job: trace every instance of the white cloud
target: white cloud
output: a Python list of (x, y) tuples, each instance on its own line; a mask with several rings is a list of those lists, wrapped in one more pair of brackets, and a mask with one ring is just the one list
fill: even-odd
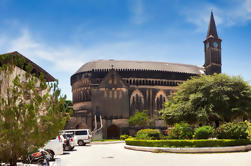
[(68, 45), (64, 44), (52, 45), (48, 44), (47, 42), (36, 39), (28, 29), (23, 29), (18, 37), (14, 37), (7, 34), (0, 34), (0, 52), (3, 53), (8, 52), (17, 51), (36, 63), (53, 75), (55, 78), (59, 79), (61, 88), (63, 93), (67, 95), (69, 99), (71, 97), (70, 76), (74, 73), (85, 63), (92, 60), (99, 59), (143, 60), (146, 60), (178, 62), (183, 59), (183, 55), (187, 53), (181, 50), (172, 42), (159, 42), (147, 40), (137, 39), (132, 39), (112, 41), (108, 41), (101, 43), (97, 43), (86, 46), (82, 45), (81, 46), (71, 43)]
[(131, 9), (130, 9), (132, 13), (132, 22), (136, 24), (142, 24), (147, 21), (147, 17), (144, 7), (143, 0), (132, 0), (131, 5), (130, 4)]
[(226, 26), (232, 26), (242, 24), (247, 22), (251, 20), (251, 0), (233, 0), (231, 1), (222, 1), (226, 4), (224, 6), (220, 6), (216, 4), (209, 3), (201, 1), (201, 3), (196, 6), (188, 7), (184, 9), (181, 13), (185, 16), (187, 21), (192, 23), (196, 25), (198, 31), (205, 31), (205, 30), (208, 25), (209, 20), (210, 16), (210, 11), (213, 9), (215, 20), (217, 25)]
[(13, 38), (2, 35), (3, 36), (0, 41), (0, 52), (8, 52), (17, 51), (19, 52), (36, 63), (41, 64), (41, 63), (46, 64), (45, 68), (49, 71), (63, 72), (67, 72), (68, 74), (72, 74), (77, 71), (80, 66), (87, 62), (91, 60), (98, 59), (135, 59), (153, 59), (157, 52), (159, 57), (167, 57), (168, 53), (169, 47), (166, 46), (166, 43), (161, 44), (159, 43), (155, 44), (150, 42), (139, 41), (135, 40), (106, 42), (93, 45), (87, 47), (83, 46), (79, 46), (72, 44), (66, 45), (62, 44), (58, 46), (49, 45), (45, 42), (36, 40), (29, 31), (28, 29), (23, 29), (20, 36)]
[(18, 50), (24, 51), (37, 49), (37, 48), (41, 47), (41, 45), (31, 39), (29, 31), (27, 29), (23, 29), (21, 33), (21, 36), (17, 37), (19, 38), (14, 39), (9, 43), (10, 45), (10, 49), (13, 50), (15, 49)]
[(251, 13), (251, 0), (245, 0), (244, 5), (245, 9), (250, 13)]
[(194, 9), (190, 10), (189, 9), (185, 10), (184, 9), (182, 14), (186, 15), (185, 16), (187, 21), (196, 25), (197, 27), (197, 31), (200, 31), (205, 32), (205, 29), (207, 29), (209, 21), (210, 16), (210, 12), (213, 8), (214, 12), (214, 14), (215, 20), (217, 24), (218, 25), (222, 23), (222, 18), (218, 15), (221, 11), (216, 7), (208, 4), (203, 7), (202, 6), (198, 9)]
[(54, 47), (46, 44), (42, 42), (37, 41), (33, 38), (28, 30), (29, 29), (23, 29), (20, 36), (11, 40), (7, 40), (7, 37), (3, 38), (0, 41), (0, 46), (5, 47), (3, 51), (9, 52), (16, 51), (20, 52), (22, 54), (32, 60), (38, 62), (42, 60), (42, 61), (46, 61), (54, 65), (50, 66), (47, 66), (47, 67), (57, 71), (64, 71), (71, 72), (73, 73), (75, 69), (83, 63), (78, 59), (75, 57), (74, 59), (74, 55), (77, 55), (76, 48), (60, 46), (61, 47)]

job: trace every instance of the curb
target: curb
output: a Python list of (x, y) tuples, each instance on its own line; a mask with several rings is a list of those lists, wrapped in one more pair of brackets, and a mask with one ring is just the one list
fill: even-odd
[(105, 141), (103, 142), (91, 142), (91, 144), (114, 144), (121, 143), (125, 143), (125, 141)]
[(188, 148), (175, 148), (157, 147), (145, 147), (137, 146), (125, 145), (124, 148), (126, 149), (138, 151), (151, 152), (161, 152), (178, 153), (214, 153), (231, 152), (245, 152), (251, 150), (251, 144), (244, 146), (220, 147), (206, 147)]

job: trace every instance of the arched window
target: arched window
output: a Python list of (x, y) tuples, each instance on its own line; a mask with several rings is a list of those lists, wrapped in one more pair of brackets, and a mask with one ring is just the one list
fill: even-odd
[(137, 89), (135, 90), (134, 90), (130, 97), (130, 115), (134, 115), (135, 111), (138, 110), (140, 111), (144, 109), (144, 97), (141, 91)]
[(166, 93), (162, 90), (161, 90), (156, 94), (155, 101), (155, 108), (156, 110), (160, 110), (164, 108), (164, 104), (167, 100), (167, 98)]

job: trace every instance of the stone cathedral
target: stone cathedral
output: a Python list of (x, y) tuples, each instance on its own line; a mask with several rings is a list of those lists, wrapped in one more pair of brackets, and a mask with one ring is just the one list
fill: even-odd
[[(65, 128), (67, 129), (78, 128), (88, 128), (92, 130), (97, 130), (101, 125), (102, 138), (112, 138), (117, 137), (121, 134), (128, 134), (133, 135), (135, 132), (135, 127), (129, 126), (128, 120), (130, 116), (134, 115), (136, 110), (147, 110), (149, 117), (152, 117), (158, 115), (158, 110), (163, 109), (163, 103), (167, 100), (167, 96), (176, 91), (177, 85), (193, 76), (204, 74), (210, 75), (214, 73), (221, 73), (221, 40), (218, 36), (213, 14), (211, 11), (211, 15), (206, 38), (204, 41), (204, 49), (205, 61), (204, 65), (200, 67), (195, 65), (164, 62), (144, 61), (114, 60), (97, 60), (86, 63), (75, 73), (71, 77), (71, 81), (74, 113)], [(162, 129), (166, 128), (166, 124), (160, 119), (156, 119), (152, 127)]]

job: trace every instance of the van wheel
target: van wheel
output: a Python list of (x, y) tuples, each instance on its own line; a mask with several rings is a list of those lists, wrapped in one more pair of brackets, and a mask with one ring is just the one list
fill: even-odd
[(86, 144), (81, 140), (79, 140), (78, 143), (79, 146), (84, 146)]
[(65, 146), (65, 151), (67, 151), (71, 150), (71, 147), (69, 146)]

